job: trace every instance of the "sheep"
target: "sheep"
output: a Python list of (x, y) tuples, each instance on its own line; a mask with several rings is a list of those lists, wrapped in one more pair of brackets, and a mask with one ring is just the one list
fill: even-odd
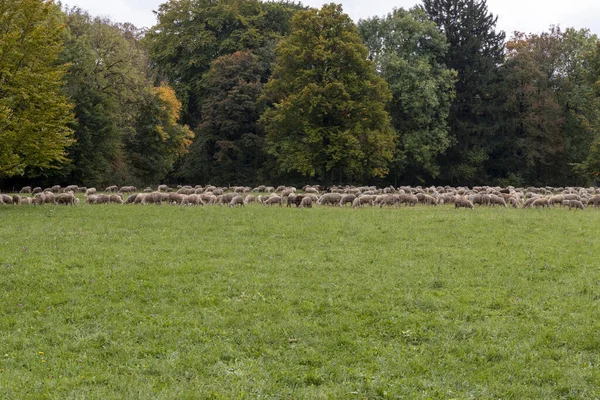
[(98, 200), (98, 196), (96, 195), (91, 195), (86, 197), (85, 202), (88, 204), (96, 204)]
[(10, 196), (6, 194), (0, 194), (0, 205), (1, 203), (8, 204), (13, 204), (13, 198)]
[(55, 193), (59, 193), (61, 190), (61, 186), (59, 185), (55, 185), (50, 188), (51, 193), (52, 192)]
[(295, 203), (297, 195), (294, 193), (292, 193), (287, 196), (286, 207), (291, 207), (292, 204), (297, 204)]
[(531, 203), (532, 208), (533, 207), (537, 207), (536, 208), (542, 207), (542, 208), (550, 206), (549, 205), (549, 203), (548, 198), (539, 198), (535, 200)]
[(42, 193), (40, 192), (42, 192), (42, 188), (40, 187), (36, 187), (32, 190), (32, 194)]
[(352, 206), (355, 207), (361, 207), (366, 204), (368, 204), (372, 207), (377, 196), (375, 195), (362, 195), (354, 199)]
[(55, 200), (55, 204), (73, 205), (75, 204), (77, 199), (76, 199), (75, 195), (71, 192), (67, 193), (63, 193), (56, 195)]
[(513, 196), (510, 196), (508, 199), (507, 204), (509, 204), (513, 207), (515, 208), (519, 208), (520, 207), (520, 203), (519, 199)]
[(562, 201), (565, 200), (563, 195), (554, 195), (550, 197), (548, 202), (549, 204), (549, 206), (554, 206), (554, 204), (562, 204)]
[(229, 204), (229, 207), (234, 207), (239, 205), (239, 206), (243, 207), (244, 205), (244, 200), (242, 196), (238, 195), (234, 197), (233, 197)]
[(166, 196), (168, 196), (168, 203), (172, 204), (176, 204), (180, 205), (184, 203), (183, 202), (185, 198), (186, 195), (179, 193), (170, 193)]
[(119, 191), (122, 193), (133, 193), (137, 191), (137, 188), (134, 186), (122, 186)]
[(570, 208), (575, 208), (579, 209), (584, 210), (585, 208), (584, 204), (580, 201), (576, 200), (565, 200), (568, 201), (568, 207), (570, 211), (572, 209)]
[(133, 204), (138, 196), (140, 194), (134, 194), (136, 193), (129, 195), (124, 203), (125, 204)]
[(97, 190), (96, 189), (96, 188), (91, 187), (93, 188), (88, 188), (85, 193), (86, 196), (89, 195), (95, 194)]
[(588, 205), (592, 205), (595, 207), (596, 207), (600, 206), (600, 195), (595, 195), (588, 199)]
[(185, 196), (185, 197), (182, 203), (184, 205), (202, 205), (204, 204), (201, 199), (199, 194), (192, 194)]
[(244, 204), (246, 205), (250, 204), (256, 200), (255, 196), (252, 194), (248, 194), (244, 199)]
[(466, 198), (461, 196), (456, 196), (454, 200), (455, 209), (462, 208), (467, 208), (474, 209), (474, 206), (472, 202)]
[(351, 206), (353, 202), (356, 198), (356, 195), (354, 194), (346, 194), (342, 196), (339, 202), (339, 206), (344, 206), (348, 203), (350, 203)]
[(399, 202), (400, 199), (399, 195), (389, 194), (384, 194), (386, 195), (377, 196), (375, 203), (381, 208), (385, 205), (393, 206), (397, 206)]
[(264, 200), (263, 204), (269, 206), (270, 206), (274, 204), (280, 204), (278, 205), (282, 206), (282, 197), (275, 195), (276, 196), (272, 196), (265, 200)]
[(419, 203), (433, 205), (437, 205), (437, 199), (430, 195), (422, 193), (420, 193), (416, 195), (417, 198)]
[(20, 204), (25, 205), (29, 205), (33, 204), (33, 198), (29, 197), (21, 197), (20, 202)]
[(64, 192), (70, 192), (68, 191), (77, 192), (79, 189), (78, 185), (68, 185), (68, 186), (64, 188)]
[(312, 208), (312, 203), (313, 201), (311, 197), (305, 196), (301, 200), (299, 208)]
[(116, 194), (111, 194), (109, 197), (109, 202), (111, 203), (122, 204), (124, 203), (122, 197)]
[(335, 205), (339, 205), (340, 200), (342, 199), (342, 195), (338, 193), (327, 193), (322, 196), (321, 197), (317, 203), (319, 205), (324, 205), (328, 204)]
[(157, 190), (160, 192), (166, 192), (170, 190), (170, 188), (166, 185), (163, 184), (159, 185)]
[(226, 193), (218, 196), (217, 204), (221, 205), (225, 205), (230, 203), (236, 195), (235, 193)]
[(31, 193), (32, 191), (32, 190), (31, 186), (27, 186), (23, 187), (20, 191), (20, 193)]
[(494, 194), (490, 194), (492, 195), (489, 195), (490, 199), (490, 205), (494, 205), (492, 206), (498, 205), (502, 206), (507, 207), (507, 206), (506, 202), (504, 198)]
[(401, 205), (402, 203), (406, 203), (407, 206), (414, 206), (418, 203), (418, 199), (416, 195), (408, 194), (400, 194), (398, 198), (398, 199), (397, 203)]
[(22, 199), (21, 197), (17, 195), (14, 195), (12, 196), (13, 204), (18, 205), (20, 205), (22, 203)]

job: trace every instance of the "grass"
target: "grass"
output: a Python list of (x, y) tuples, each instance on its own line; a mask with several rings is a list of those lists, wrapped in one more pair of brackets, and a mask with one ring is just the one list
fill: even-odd
[(600, 211), (486, 209), (456, 210), (450, 207), (358, 210), (322, 207), (313, 209), (200, 207), (81, 205), (74, 207), (0, 207), (0, 399), (162, 399), (303, 398), (515, 399), (600, 398)]

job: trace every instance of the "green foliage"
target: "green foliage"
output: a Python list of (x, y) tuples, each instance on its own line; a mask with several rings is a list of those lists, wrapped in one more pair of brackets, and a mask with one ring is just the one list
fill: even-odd
[[(507, 45), (507, 61), (503, 68), (507, 98), (506, 116), (504, 120), (504, 146), (498, 150), (499, 158), (504, 157), (504, 170), (519, 174), (530, 184), (570, 185), (575, 183), (586, 184), (586, 174), (582, 172), (582, 166), (588, 157), (593, 140), (600, 126), (600, 108), (593, 92), (593, 83), (590, 79), (589, 63), (588, 59), (598, 41), (596, 37), (585, 30), (579, 31), (568, 29), (564, 32), (553, 26), (549, 32), (528, 35), (518, 34)], [(573, 172), (573, 165), (577, 166)]]
[(57, 7), (51, 2), (40, 0), (5, 0), (0, 2), (0, 174), (0, 178), (23, 174), (27, 168), (46, 168), (55, 167), (66, 159), (65, 150), (72, 142), (72, 130), (66, 125), (72, 121), (72, 111), (66, 97), (61, 93), (62, 81), (66, 69), (64, 65), (56, 63), (58, 56), (62, 49), (62, 33), (64, 28), (60, 23)]
[(298, 171), (306, 176), (319, 177), (331, 181), (333, 173), (344, 173), (348, 178), (362, 181), (373, 176), (385, 176), (389, 162), (393, 156), (395, 137), (385, 105), (392, 98), (386, 82), (376, 75), (372, 63), (367, 60), (368, 51), (361, 40), (356, 27), (348, 16), (342, 12), (341, 6), (330, 4), (319, 10), (314, 9), (297, 13), (292, 21), (292, 33), (277, 46), (277, 62), (273, 75), (265, 87), (264, 99), (274, 106), (265, 111), (262, 118), (267, 133), (268, 151), (275, 156), (283, 171)]
[(265, 159), (264, 148), (264, 133), (257, 123), (263, 108), (258, 100), (262, 92), (261, 78), (264, 74), (263, 65), (258, 57), (250, 52), (237, 52), (231, 55), (222, 56), (213, 61), (210, 70), (205, 73), (203, 85), (206, 89), (204, 106), (202, 110), (203, 120), (197, 129), (197, 137), (191, 150), (182, 167), (182, 173), (190, 182), (210, 182), (214, 184), (258, 184), (258, 173)]
[(166, 85), (146, 90), (141, 100), (138, 104), (138, 112), (134, 132), (125, 137), (125, 147), (128, 157), (128, 163), (131, 167), (131, 171), (137, 182), (149, 185), (164, 181), (167, 176), (173, 169), (174, 164), (186, 154), (194, 136), (193, 132), (187, 127), (179, 124), (181, 105), (172, 88)]
[(91, 205), (72, 207), (0, 207), (0, 332), (0, 386), (4, 398), (25, 400), (45, 398), (136, 399), (257, 398), (306, 399), (443, 399), (595, 399), (600, 397), (599, 281), (600, 215), (596, 209), (586, 211), (480, 208), (473, 212), (444, 206), (395, 209), (323, 207), (309, 210), (255, 206), (245, 208)]
[(429, 21), (424, 11), (420, 8), (414, 8), (410, 10), (397, 9), (383, 18), (376, 17), (359, 22), (359, 30), (363, 39), (369, 48), (370, 58), (375, 62), (377, 69), (390, 85), (393, 97), (390, 108), (393, 123), (399, 137), (392, 174), (405, 182), (423, 182), (437, 177), (440, 172), (438, 158), (449, 147), (450, 143), (447, 120), (455, 92), (456, 72), (448, 69), (444, 64), (444, 58), (448, 50), (446, 38), (434, 23)]
[(74, 127), (77, 142), (70, 150), (69, 154), (73, 164), (68, 174), (68, 181), (89, 185), (123, 184), (129, 180), (130, 176), (127, 170), (126, 156), (122, 146), (124, 135), (131, 134), (137, 111), (137, 102), (145, 85), (144, 56), (139, 46), (134, 28), (127, 25), (119, 25), (100, 18), (94, 18), (79, 9), (72, 9), (67, 12), (66, 19), (68, 30), (62, 59), (70, 64), (67, 79), (67, 92), (75, 105), (75, 113), (77, 121)]
[(496, 130), (503, 106), (503, 99), (497, 95), (500, 82), (498, 68), (503, 62), (504, 32), (495, 32), (497, 17), (488, 12), (486, 0), (424, 0), (423, 5), (430, 19), (436, 23), (445, 34), (450, 47), (445, 59), (446, 67), (457, 71), (456, 98), (450, 111), (449, 122), (453, 144), (442, 159), (444, 167), (443, 179), (454, 184), (472, 184), (487, 182), (486, 167), (494, 136), (500, 134)]
[(208, 71), (212, 62), (220, 56), (232, 54), (238, 51), (250, 50), (261, 56), (265, 62), (270, 63), (272, 49), (277, 38), (289, 31), (289, 20), (293, 12), (300, 7), (292, 3), (264, 2), (256, 0), (169, 0), (159, 6), (157, 13), (158, 23), (147, 32), (145, 38), (151, 60), (159, 78), (168, 81), (175, 89), (184, 106), (184, 121), (194, 127), (202, 121), (201, 112), (204, 98), (202, 82), (203, 74)]

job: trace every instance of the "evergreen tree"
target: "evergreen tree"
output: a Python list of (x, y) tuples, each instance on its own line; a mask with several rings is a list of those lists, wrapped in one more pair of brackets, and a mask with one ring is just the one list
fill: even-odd
[(450, 131), (454, 142), (442, 159), (444, 180), (456, 184), (466, 184), (485, 183), (488, 179), (486, 172), (487, 163), (494, 164), (494, 159), (488, 161), (495, 135), (499, 134), (497, 130), (497, 124), (502, 106), (502, 98), (498, 96), (500, 76), (498, 69), (504, 59), (503, 54), (505, 34), (495, 30), (497, 17), (488, 12), (486, 0), (423, 0), (424, 7), (430, 19), (436, 23), (445, 34), (450, 47), (445, 59), (447, 67), (457, 71), (456, 98), (451, 109), (449, 119)]

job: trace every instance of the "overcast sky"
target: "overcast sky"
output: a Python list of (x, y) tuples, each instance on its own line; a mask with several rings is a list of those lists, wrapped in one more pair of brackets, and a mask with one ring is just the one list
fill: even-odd
[[(528, 33), (545, 31), (553, 24), (563, 27), (588, 28), (594, 33), (600, 35), (600, 0), (487, 0), (489, 11), (498, 16), (498, 28), (507, 31), (507, 38), (516, 30)], [(92, 14), (106, 16), (117, 22), (130, 22), (139, 27), (152, 26), (155, 22), (155, 17), (153, 13), (164, 0), (63, 0), (63, 4), (80, 7), (87, 10)], [(421, 1), (415, 0), (343, 0), (344, 11), (355, 20), (388, 13), (395, 7), (410, 8)], [(332, 1), (310, 0), (302, 0), (302, 4), (318, 7)]]

